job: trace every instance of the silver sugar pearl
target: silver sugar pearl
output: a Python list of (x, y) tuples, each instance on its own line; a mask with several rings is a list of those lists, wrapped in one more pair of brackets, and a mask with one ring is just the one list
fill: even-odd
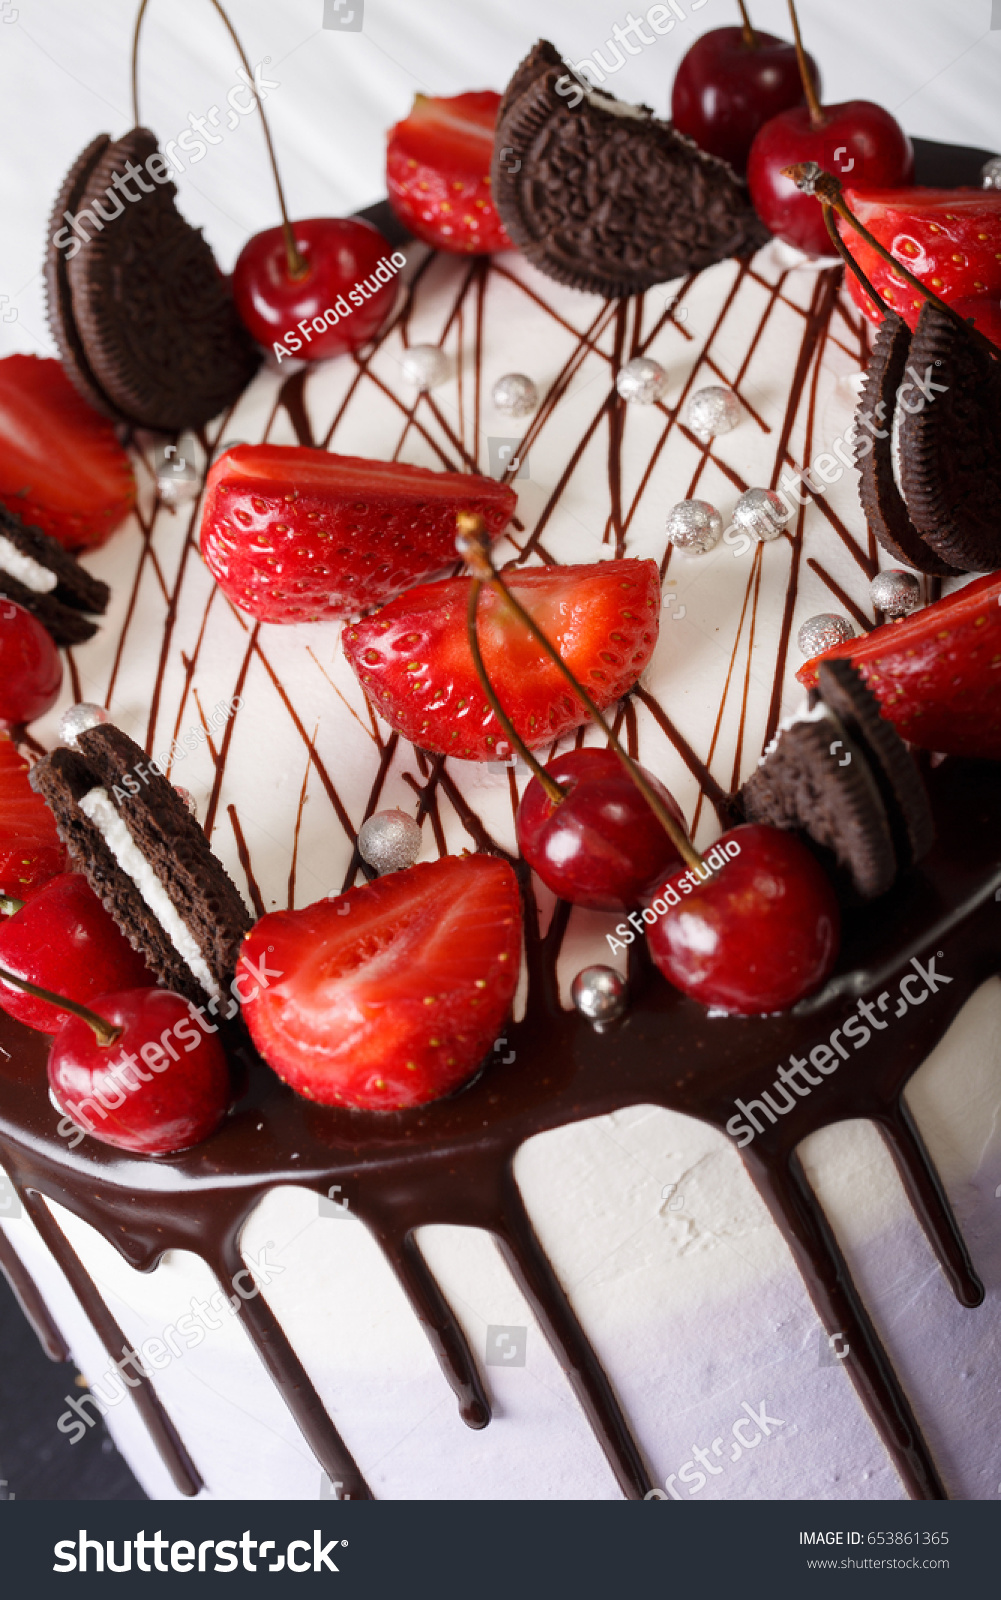
[(731, 389), (713, 385), (700, 389), (691, 397), (688, 407), (688, 423), (692, 430), (702, 438), (727, 433), (737, 426), (742, 416), (742, 408), (737, 397)]
[(768, 489), (753, 487), (744, 492), (737, 501), (733, 513), (733, 522), (745, 532), (762, 541), (769, 541), (778, 537), (790, 514), (788, 507), (779, 495)]
[(83, 702), (69, 707), (61, 716), (58, 729), (60, 741), (74, 749), (78, 735), (92, 728), (109, 722), (109, 715), (106, 709), (96, 704)]
[(810, 659), (854, 637), (855, 629), (847, 618), (838, 614), (824, 613), (812, 617), (802, 624), (797, 635), (797, 645), (804, 657)]
[(401, 361), (401, 366), (405, 379), (421, 391), (429, 391), (444, 382), (449, 373), (449, 359), (437, 345), (415, 345), (404, 351)]
[(723, 523), (721, 515), (711, 503), (696, 499), (691, 499), (676, 504), (667, 515), (667, 537), (671, 544), (680, 550), (693, 554), (703, 554), (709, 552), (718, 544), (723, 532)]
[(616, 390), (627, 403), (652, 404), (660, 398), (667, 385), (667, 373), (659, 363), (646, 357), (635, 357), (619, 369), (616, 378)]
[(422, 839), (421, 827), (412, 817), (397, 808), (373, 814), (361, 827), (357, 842), (359, 852), (364, 861), (381, 875), (408, 868), (414, 864), (420, 852)]
[(921, 606), (921, 581), (911, 572), (900, 569), (888, 569), (878, 573), (870, 584), (870, 599), (873, 607), (890, 617), (903, 617)]
[(177, 794), (191, 815), (197, 815), (197, 804), (191, 792), (186, 788), (180, 785), (175, 784), (173, 786)]
[(996, 156), (989, 159), (984, 165), (981, 172), (981, 181), (983, 189), (1001, 189), (1001, 157)]
[(571, 994), (574, 1005), (583, 1017), (598, 1024), (614, 1021), (622, 1015), (625, 1010), (627, 1001), (627, 988), (625, 980), (615, 969), (604, 965), (594, 965), (582, 969), (573, 980)]
[(507, 373), (498, 379), (492, 388), (492, 397), (495, 408), (505, 415), (517, 418), (522, 418), (532, 413), (538, 407), (539, 397), (537, 386), (531, 378), (522, 373)]
[(168, 505), (175, 507), (193, 500), (198, 496), (201, 486), (201, 476), (193, 462), (185, 452), (188, 448), (182, 440), (178, 445), (165, 447), (157, 453), (155, 470), (157, 487), (160, 496)]

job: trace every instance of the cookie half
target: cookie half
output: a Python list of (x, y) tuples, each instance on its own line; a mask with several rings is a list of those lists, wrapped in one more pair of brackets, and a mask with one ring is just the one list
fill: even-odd
[(926, 789), (915, 762), (893, 725), (881, 715), (879, 702), (849, 659), (822, 660), (818, 670), (819, 697), (838, 717), (854, 741), (859, 743), (868, 756), (870, 769), (880, 791), (892, 833), (898, 868), (902, 870), (919, 860), (930, 849), (935, 837), (935, 825)]
[(746, 820), (804, 831), (815, 843), (831, 853), (844, 880), (865, 901), (888, 891), (898, 875), (926, 854), (936, 836), (930, 804), (917, 766), (892, 724), (881, 716), (877, 699), (848, 659), (823, 662), (807, 709), (783, 722), (758, 766), (739, 793)]
[(154, 770), (141, 748), (113, 725), (103, 724), (78, 735), (76, 749), (59, 748), (32, 768), (30, 782), (48, 803), (75, 866), (81, 870), (111, 916), (163, 984), (199, 1004), (218, 1002), (232, 983), (241, 942), (252, 923), (241, 896), (171, 783)]
[[(49, 309), (54, 334), (71, 376), (90, 400), (99, 395), (102, 410), (119, 419), (164, 433), (200, 427), (236, 400), (256, 371), (260, 356), (240, 320), (208, 244), (177, 212), (168, 164), (149, 129), (135, 128), (118, 141), (94, 141), (71, 171), (61, 193), (48, 248)], [(76, 232), (67, 224), (60, 235), (58, 224), (67, 209), (77, 220)]]
[(498, 118), (491, 174), (493, 199), (509, 236), (535, 266), (558, 282), (611, 298), (639, 293), (654, 285), (758, 248), (770, 237), (750, 204), (746, 188), (727, 164), (705, 153), (645, 107), (631, 106), (600, 90), (582, 91), (549, 41), (540, 41), (517, 69), (503, 97)]
[(39, 529), (26, 525), (17, 517), (0, 506), (0, 593), (19, 604), (34, 615), (60, 647), (80, 644), (93, 636), (97, 626), (88, 614), (104, 614), (110, 597), (110, 590), (106, 584), (90, 575), (64, 547)]
[[(952, 576), (958, 571), (931, 549), (913, 524), (895, 478), (893, 466), (893, 432), (897, 391), (905, 380), (912, 334), (904, 321), (893, 313), (885, 317), (877, 333), (856, 413), (855, 460), (860, 472), (859, 495), (869, 528), (882, 546), (899, 562), (915, 570), (931, 575)], [(862, 447), (863, 439), (872, 447), (866, 451)]]
[(812, 711), (785, 723), (757, 769), (742, 787), (741, 796), (746, 820), (786, 829), (799, 828), (831, 855), (856, 894), (868, 901), (889, 890), (898, 872), (894, 842), (883, 801), (863, 752), (834, 713), (821, 703)]
[(964, 571), (985, 572), (1001, 567), (1001, 359), (993, 360), (950, 315), (931, 302), (925, 302), (910, 343), (907, 370), (912, 382), (909, 404), (902, 408), (900, 422), (900, 459), (903, 495), (912, 521), (927, 545), (941, 558)]
[(80, 394), (100, 413), (116, 420), (125, 420), (104, 395), (91, 369), (75, 326), (72, 308), (72, 298), (67, 275), (67, 252), (73, 247), (74, 231), (68, 219), (76, 217), (90, 176), (97, 162), (111, 142), (108, 134), (100, 134), (81, 153), (66, 176), (55, 201), (48, 226), (44, 276), (48, 325), (65, 371)]

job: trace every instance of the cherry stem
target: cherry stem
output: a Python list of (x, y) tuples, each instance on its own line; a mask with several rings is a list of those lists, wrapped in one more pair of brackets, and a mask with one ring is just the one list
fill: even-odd
[(75, 1015), (91, 1027), (100, 1046), (109, 1047), (119, 1039), (124, 1031), (123, 1027), (111, 1024), (94, 1012), (76, 1002), (32, 983), (0, 967), (0, 979), (29, 994)]
[(825, 225), (834, 246), (863, 288), (886, 317), (891, 314), (891, 310), (849, 251), (837, 228), (832, 207), (824, 202), (822, 206)]
[(477, 617), (479, 598), (484, 582), (474, 576), (470, 595), (467, 614), (467, 630), (470, 648), (479, 680), (497, 719), (505, 733), (512, 748), (525, 762), (541, 785), (552, 803), (558, 804), (564, 800), (568, 791), (563, 788), (547, 773), (521, 738), (501, 704), (491, 683), (484, 664), (478, 638)]
[[(225, 25), (235, 46), (259, 111), (281, 215), (289, 279), (301, 279), (308, 272), (308, 265), (298, 248), (288, 213), (269, 126), (254, 80), (254, 74), (237, 33), (219, 0), (209, 0)], [(141, 0), (133, 31), (132, 65), (132, 102), (134, 123), (137, 127), (140, 123), (138, 92), (138, 52), (141, 27), (149, 0)]]
[[(827, 212), (832, 210), (842, 217), (863, 240), (926, 300), (934, 304), (965, 332), (993, 360), (998, 360), (998, 347), (927, 285), (918, 278), (877, 239), (852, 212), (843, 198), (840, 180), (813, 161), (782, 168), (782, 175), (790, 178), (802, 192), (809, 194), (818, 200)], [(893, 309), (887, 307), (849, 253), (844, 256), (863, 285), (888, 315)]]
[(745, 0), (737, 0), (742, 20), (743, 43), (745, 47), (753, 50), (758, 47), (758, 41), (750, 19)]
[(25, 903), (24, 901), (8, 896), (0, 896), (0, 915), (5, 916), (12, 916), (22, 909)]
[(803, 44), (794, 0), (787, 0), (793, 34), (798, 67), (809, 112), (812, 128), (818, 129), (824, 126), (826, 121), (809, 68)]
[[(508, 587), (494, 566), (484, 520), (480, 514), (460, 512), (457, 517), (457, 549), (471, 569), (474, 584), (490, 586), (500, 596), (561, 673), (596, 725), (603, 733), (633, 782), (664, 829), (678, 853), (690, 868), (703, 867), (702, 858), (646, 780), (641, 770), (628, 754), (592, 699), (576, 678), (555, 647)], [(473, 652), (484, 688), (496, 710), (496, 704), (478, 653)]]

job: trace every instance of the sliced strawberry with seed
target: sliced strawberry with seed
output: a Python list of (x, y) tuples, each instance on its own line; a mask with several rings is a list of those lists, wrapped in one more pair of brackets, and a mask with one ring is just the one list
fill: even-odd
[(901, 621), (884, 624), (863, 637), (850, 640), (807, 662), (796, 675), (809, 688), (816, 686), (818, 662), (825, 659), (849, 657), (880, 702), (882, 714), (895, 725), (902, 737), (919, 747), (958, 756), (1001, 760), (1001, 571), (987, 575)]
[[(424, 749), (480, 761), (511, 753), (477, 676), (467, 638), (468, 577), (417, 587), (372, 616), (344, 630), (343, 649), (375, 709), (396, 730)], [(506, 582), (601, 709), (631, 689), (649, 661), (658, 636), (661, 597), (658, 568), (652, 560), (623, 559), (578, 566), (529, 568), (506, 573)], [(480, 596), (479, 641), (488, 677), (517, 732), (531, 748), (547, 744), (589, 719), (561, 673), (503, 601), (486, 588)]]
[(66, 851), (58, 837), (54, 819), (47, 805), (30, 787), (27, 763), (23, 761), (9, 735), (0, 734), (0, 895), (26, 902), (42, 885), (65, 869)]
[[(906, 188), (860, 192), (845, 190), (845, 199), (856, 217), (892, 255), (947, 302), (1001, 298), (1001, 190)], [(838, 227), (853, 257), (888, 305), (914, 329), (925, 298), (842, 219)], [(853, 301), (877, 326), (884, 317), (850, 271), (846, 276)]]
[(495, 857), (476, 855), (421, 864), (303, 909), (265, 914), (244, 941), (243, 954), (255, 969), (282, 974), (269, 980), (243, 1008), (254, 1045), (279, 1076), (304, 1097), (328, 1105), (385, 1112), (420, 1105), (456, 1090), (484, 1060), (511, 1006), (518, 979), (521, 938), (519, 891), (512, 867)]
[(417, 95), (409, 116), (389, 130), (387, 157), (387, 187), (392, 208), (414, 235), (438, 249), (456, 253), (487, 253), (512, 247), (492, 201), (489, 175), (500, 94), (482, 90), (444, 99)]
[(136, 488), (131, 464), (110, 422), (99, 416), (75, 390), (58, 361), (18, 353), (0, 361), (0, 502), (31, 526), (39, 527), (69, 549), (91, 548), (103, 543), (135, 505)]
[(201, 532), (201, 551), (214, 578), (235, 606), (263, 621), (285, 623), (351, 617), (455, 562), (455, 518), (460, 509), (482, 513), (490, 536), (497, 536), (509, 522), (518, 501), (511, 487), (480, 475), (439, 472), (395, 462), (386, 463), (298, 447), (243, 445), (226, 452), (209, 472)]

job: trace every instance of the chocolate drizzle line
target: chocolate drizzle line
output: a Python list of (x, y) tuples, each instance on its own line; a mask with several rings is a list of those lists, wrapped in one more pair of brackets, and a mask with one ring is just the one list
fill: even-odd
[(0, 1229), (0, 1269), (50, 1361), (62, 1363), (71, 1360), (70, 1349), (53, 1319), (33, 1280), (2, 1229)]
[[(46, 1041), (0, 1014), (0, 1042), (13, 1059), (0, 1062), (0, 1154), (29, 1210), (47, 1212), (45, 1239), (110, 1351), (122, 1336), (38, 1195), (50, 1194), (111, 1240), (130, 1264), (149, 1271), (170, 1247), (196, 1251), (224, 1284), (241, 1268), (240, 1230), (260, 1200), (278, 1185), (303, 1185), (325, 1195), (334, 1181), (350, 1186), (353, 1207), (375, 1237), (424, 1327), (467, 1425), (486, 1425), (490, 1401), (468, 1345), (413, 1236), (428, 1222), (480, 1227), (492, 1232), (570, 1380), (625, 1496), (644, 1495), (652, 1482), (610, 1384), (535, 1233), (512, 1172), (517, 1149), (537, 1133), (634, 1105), (662, 1105), (724, 1129), (736, 1095), (758, 1092), (774, 1073), (774, 1062), (823, 1038), (860, 996), (875, 996), (908, 969), (909, 960), (942, 946), (959, 978), (895, 1024), (890, 1044), (876, 1061), (850, 1062), (743, 1152), (753, 1179), (787, 1242), (826, 1329), (843, 1334), (851, 1350), (845, 1365), (910, 1495), (922, 1499), (946, 1494), (912, 1409), (873, 1326), (795, 1150), (809, 1132), (850, 1117), (873, 1119), (888, 1141), (912, 1204), (961, 1303), (974, 1306), (983, 1295), (937, 1175), (902, 1098), (905, 1085), (978, 985), (1001, 968), (1001, 941), (992, 894), (1001, 880), (1001, 797), (993, 768), (950, 760), (929, 775), (941, 842), (862, 922), (848, 926), (839, 969), (821, 994), (781, 1017), (713, 1019), (664, 983), (641, 955), (631, 963), (631, 1009), (620, 1025), (603, 1036), (559, 1004), (556, 964), (571, 913), (559, 902), (543, 938), (529, 876), (518, 862), (525, 902), (529, 989), (525, 1017), (506, 1029), (516, 1060), (491, 1061), (464, 1092), (411, 1113), (382, 1117), (320, 1109), (296, 1097), (253, 1060), (243, 1098), (211, 1141), (180, 1155), (146, 1165), (89, 1139), (68, 1156), (45, 1093)], [(507, 267), (490, 265), (464, 275), (447, 323), (455, 327), (466, 295), (474, 295), (474, 409), (493, 276), (515, 284), (577, 342), (526, 436), (541, 441), (557, 400), (586, 358), (607, 363), (609, 387), (523, 548), (551, 560), (538, 543), (591, 439), (608, 418), (608, 505), (623, 508), (609, 523), (624, 549), (641, 496), (622, 506), (620, 445), (614, 440), (611, 332), (625, 349), (626, 308), (604, 305), (582, 333)], [(244, 1326), (317, 1458), (354, 1498), (370, 1492), (262, 1294), (241, 1305)], [(456, 782), (462, 767), (377, 735), (380, 760), (364, 814), (371, 814), (392, 771), (410, 786), (443, 854), (447, 847), (442, 808), (448, 804), (477, 849), (503, 853)], [(810, 459), (817, 371), (836, 302), (838, 271), (821, 273), (808, 311), (743, 262), (736, 283), (764, 290), (765, 308), (751, 336), (752, 352), (778, 303), (803, 317), (803, 337), (774, 458), (777, 479), (808, 384), (811, 398), (803, 454)], [(631, 748), (657, 770), (659, 740), (667, 740), (724, 823), (728, 795), (651, 693), (638, 688), (622, 712)], [(247, 635), (239, 683), (256, 658), (276, 690), (350, 846), (356, 832), (318, 749), (255, 633)], [(351, 395), (371, 384), (393, 403), (445, 466), (471, 464), (462, 440), (431, 406), (426, 428), (371, 370), (371, 353), (358, 360)], [(760, 566), (792, 547), (781, 638), (775, 651), (772, 708), (779, 705), (804, 526), (802, 509), (793, 539), (757, 555), (746, 596), (748, 639), (758, 616)], [(237, 812), (225, 788), (234, 717), (216, 762), (212, 809), (225, 804), (254, 904), (265, 904)], [(189, 568), (194, 516), (172, 586), (166, 587), (167, 621), (148, 733), (154, 740), (172, 633)], [(171, 1469), (197, 1488), (197, 1479), (151, 1390), (143, 1391), (144, 1420)], [(297, 439), (312, 438), (301, 373), (286, 381), (275, 404), (291, 416)], [(208, 611), (178, 692), (175, 731), (193, 686)], [(415, 294), (434, 264), (430, 257), (417, 271), (396, 325), (406, 331)], [(143, 564), (153, 556), (154, 525), (148, 524), (129, 609), (129, 628)], [(861, 570), (872, 553), (843, 532)], [(666, 436), (678, 423), (679, 408), (663, 410)], [(719, 319), (701, 358), (717, 374), (711, 351)], [(349, 404), (344, 402), (324, 443), (332, 441)], [(631, 344), (639, 339), (642, 309), (637, 305)], [(358, 874), (355, 853), (345, 883)]]

